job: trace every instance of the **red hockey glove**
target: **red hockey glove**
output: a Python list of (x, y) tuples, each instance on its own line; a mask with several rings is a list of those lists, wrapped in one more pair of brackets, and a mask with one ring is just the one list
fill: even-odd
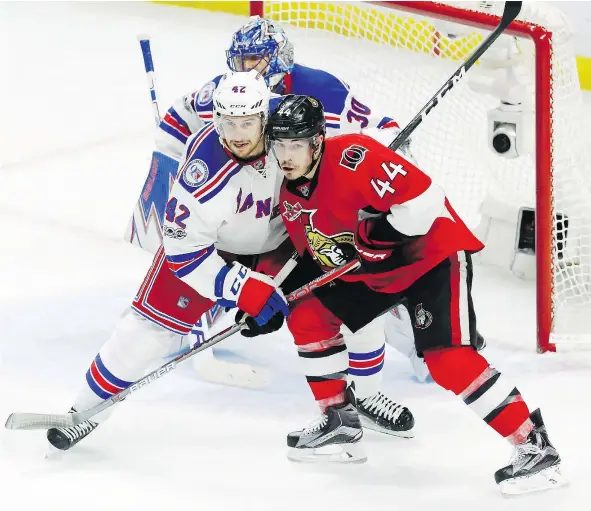
[(361, 271), (365, 273), (383, 273), (399, 267), (405, 264), (402, 249), (405, 243), (415, 238), (407, 236), (395, 230), (393, 226), (386, 219), (387, 213), (366, 218), (360, 221), (358, 225), (354, 240), (358, 255), (362, 262), (362, 266)]
[(400, 244), (399, 234), (387, 221), (384, 214), (377, 217), (371, 217), (361, 220), (358, 224), (354, 239), (356, 248), (361, 258), (365, 261), (372, 263), (381, 262), (391, 257), (394, 251)]

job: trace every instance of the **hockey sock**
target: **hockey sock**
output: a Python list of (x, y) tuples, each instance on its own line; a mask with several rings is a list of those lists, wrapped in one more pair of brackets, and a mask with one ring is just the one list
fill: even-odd
[(517, 388), (495, 369), (490, 366), (484, 357), (471, 347), (465, 346), (425, 351), (424, 358), (434, 380), (442, 387), (453, 392), (462, 398), (466, 404), (490, 426), (501, 435), (516, 444), (524, 442), (534, 426), (529, 418), (530, 412)]
[(343, 335), (348, 349), (349, 363), (348, 380), (355, 383), (355, 394), (357, 399), (361, 400), (376, 394), (381, 390), (382, 372), (384, 361), (385, 346), (384, 341), (384, 327), (383, 318), (378, 318), (354, 333), (343, 327)]
[(344, 403), (349, 361), (346, 347), (343, 336), (339, 334), (330, 339), (297, 346), (300, 359), (302, 361), (305, 375), (311, 390), (318, 404), (323, 412), (329, 406), (337, 405)]
[[(119, 321), (112, 335), (102, 347), (90, 365), (85, 377), (86, 381), (75, 400), (74, 408), (79, 411), (88, 409), (131, 385), (135, 381), (142, 377), (146, 369), (152, 364), (158, 361), (168, 353), (178, 335), (155, 324), (130, 310)], [(97, 417), (99, 421), (107, 417), (101, 414)]]

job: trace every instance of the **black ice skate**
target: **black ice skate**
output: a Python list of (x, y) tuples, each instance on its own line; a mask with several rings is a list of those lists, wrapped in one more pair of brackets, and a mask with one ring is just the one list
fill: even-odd
[(361, 421), (362, 427), (382, 433), (406, 438), (410, 438), (414, 437), (414, 417), (408, 408), (396, 403), (380, 392), (362, 400), (357, 400), (357, 408)]
[(361, 442), (363, 431), (358, 413), (355, 407), (355, 397), (350, 386), (346, 392), (344, 404), (327, 407), (324, 413), (309, 426), (303, 430), (290, 433), (287, 438), (287, 444), (289, 448), (288, 458), (293, 461), (341, 463), (362, 463), (367, 461)]
[(567, 482), (560, 472), (560, 466), (561, 460), (559, 454), (549, 440), (539, 408), (530, 414), (534, 426), (525, 443), (516, 445), (514, 452), (509, 464), (495, 473), (495, 480), (500, 487), (503, 495), (515, 495), (554, 488), (564, 486)]
[[(86, 420), (79, 425), (65, 428), (52, 428), (47, 431), (47, 438), (51, 445), (56, 448), (63, 451), (68, 450), (92, 432), (99, 424), (90, 420)], [(76, 412), (75, 408), (71, 408), (70, 413)]]

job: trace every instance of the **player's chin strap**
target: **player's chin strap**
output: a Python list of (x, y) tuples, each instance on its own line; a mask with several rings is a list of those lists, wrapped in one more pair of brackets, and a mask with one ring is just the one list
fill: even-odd
[[(180, 355), (158, 368), (120, 392), (103, 401), (93, 408), (79, 412), (63, 414), (14, 413), (9, 416), (4, 427), (8, 429), (20, 430), (25, 429), (48, 429), (56, 427), (63, 428), (76, 426), (100, 413), (126, 398), (132, 393), (137, 391), (175, 369), (177, 365), (199, 352), (209, 348), (244, 328), (245, 324), (234, 324), (203, 343)], [(308, 295), (315, 289), (329, 283), (347, 273), (356, 270), (360, 265), (359, 261), (355, 259), (320, 276), (289, 294), (286, 298), (290, 303)], [(297, 254), (294, 254), (277, 276), (277, 280), (285, 278), (297, 263)]]

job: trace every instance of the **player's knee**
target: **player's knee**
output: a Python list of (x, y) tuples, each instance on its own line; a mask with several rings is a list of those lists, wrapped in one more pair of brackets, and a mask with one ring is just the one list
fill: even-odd
[(486, 370), (488, 366), (488, 362), (470, 346), (463, 346), (440, 349), (425, 350), (424, 354), (424, 358), (428, 368), (435, 382), (442, 387), (459, 395), (463, 392), (474, 382), (476, 378)]
[(309, 299), (301, 299), (292, 310), (287, 320), (288, 327), (294, 338), (294, 342), (298, 346), (333, 338), (339, 335), (340, 327), (340, 323), (328, 310), (324, 308), (316, 298), (312, 297)]
[(353, 333), (347, 328), (343, 326), (343, 335), (349, 349), (354, 352), (361, 352), (365, 353), (377, 350), (382, 350), (385, 343), (384, 326), (384, 321), (383, 317), (378, 317), (354, 333)]
[(179, 334), (169, 331), (153, 322), (146, 319), (130, 308), (119, 321), (110, 340), (110, 347), (109, 351), (117, 353), (119, 358), (131, 359), (139, 362), (141, 360), (151, 361), (160, 357), (166, 356), (171, 350), (173, 345), (179, 338)]

